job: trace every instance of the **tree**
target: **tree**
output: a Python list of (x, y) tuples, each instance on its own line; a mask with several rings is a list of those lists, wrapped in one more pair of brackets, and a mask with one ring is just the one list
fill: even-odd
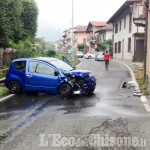
[(79, 50), (79, 51), (83, 51), (85, 46), (88, 46), (85, 44), (81, 43), (77, 45), (77, 46)]
[(19, 0), (0, 0), (0, 47), (9, 47), (9, 41), (12, 40), (14, 42), (18, 42), (16, 41), (21, 40), (21, 38), (23, 34), (22, 30), (23, 24), (21, 21), (21, 14), (23, 10), (22, 2)]
[(48, 49), (47, 54), (48, 57), (52, 57), (56, 55), (56, 52), (54, 48), (52, 47)]
[(14, 57), (15, 59), (18, 58), (23, 58), (34, 57), (35, 55), (35, 50), (33, 50), (33, 46), (30, 40), (28, 39), (24, 41), (19, 41), (18, 44), (13, 44), (15, 45), (11, 46), (17, 49), (14, 53)]
[(106, 50), (106, 48), (107, 48), (111, 49), (112, 45), (112, 40), (106, 40), (100, 44), (100, 48), (104, 50)]
[(23, 24), (24, 32), (24, 39), (27, 39), (29, 36), (32, 40), (35, 36), (37, 31), (37, 24), (38, 12), (38, 8), (36, 2), (33, 0), (22, 0), (23, 5), (23, 9), (22, 16), (21, 16), (24, 26)]

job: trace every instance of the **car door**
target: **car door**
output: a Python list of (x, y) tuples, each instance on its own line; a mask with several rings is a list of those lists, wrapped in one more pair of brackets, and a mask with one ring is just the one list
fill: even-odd
[(28, 63), (29, 69), (28, 67), (28, 72), (26, 74), (26, 90), (33, 91), (42, 91), (56, 93), (57, 89), (58, 77), (58, 75), (55, 75), (55, 72), (59, 72), (57, 71), (49, 64), (44, 62), (34, 61), (29, 61)]
[(62, 56), (63, 61), (65, 62), (72, 67), (68, 59), (64, 56)]

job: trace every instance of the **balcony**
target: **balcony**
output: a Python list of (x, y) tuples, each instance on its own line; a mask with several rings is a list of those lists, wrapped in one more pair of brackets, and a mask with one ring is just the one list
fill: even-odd
[(139, 4), (136, 8), (134, 12), (133, 19), (134, 24), (137, 26), (145, 27), (146, 21), (145, 17), (146, 19), (146, 13), (145, 6), (143, 4)]
[(96, 41), (96, 37), (94, 36), (92, 36), (88, 38), (87, 41), (91, 43), (95, 43)]

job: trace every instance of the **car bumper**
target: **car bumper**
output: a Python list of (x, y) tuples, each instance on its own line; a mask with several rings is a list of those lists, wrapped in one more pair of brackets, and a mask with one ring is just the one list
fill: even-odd
[(86, 84), (85, 82), (84, 87), (87, 91), (87, 89), (94, 89), (96, 86), (96, 80), (94, 76), (92, 76), (86, 79)]

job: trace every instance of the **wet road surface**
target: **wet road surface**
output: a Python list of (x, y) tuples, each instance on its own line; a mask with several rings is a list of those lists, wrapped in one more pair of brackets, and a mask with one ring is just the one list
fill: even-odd
[[(123, 89), (122, 84), (126, 81), (130, 81), (131, 78), (127, 68), (122, 65), (115, 62), (111, 61), (109, 71), (106, 71), (104, 67), (104, 62), (97, 62), (94, 60), (90, 60), (82, 59), (82, 64), (77, 68), (90, 70), (97, 80), (97, 86), (94, 94), (89, 96), (75, 97), (65, 100), (56, 95), (48, 94), (30, 94), (25, 92), (14, 97), (0, 104), (0, 149), (7, 150), (38, 150), (69, 149), (95, 149), (132, 150), (149, 150), (150, 148), (149, 142), (150, 128), (150, 117), (139, 98), (131, 96), (134, 89)], [(89, 145), (80, 147), (75, 146), (71, 147), (67, 146), (67, 147), (64, 146), (56, 148), (52, 146), (53, 138), (48, 138), (48, 134), (61, 134), (62, 136), (69, 137), (80, 138), (85, 141), (92, 134), (98, 134), (104, 137), (106, 136), (113, 137), (134, 137), (146, 139), (146, 147), (140, 146), (142, 147), (117, 147), (119, 146), (101, 148), (99, 147)], [(45, 134), (45, 140), (48, 140), (48, 145), (45, 146), (41, 145), (41, 135)]]

